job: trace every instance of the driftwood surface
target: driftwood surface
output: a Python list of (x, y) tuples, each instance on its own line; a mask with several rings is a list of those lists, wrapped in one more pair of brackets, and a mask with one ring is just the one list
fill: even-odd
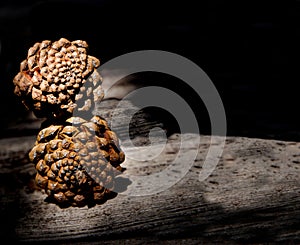
[[(41, 242), (54, 241), (63, 243), (67, 242), (108, 243), (157, 243), (158, 241), (175, 244), (181, 243), (196, 244), (200, 242), (255, 243), (268, 242), (300, 242), (300, 143), (237, 137), (227, 137), (224, 151), (217, 166), (211, 175), (205, 181), (199, 181), (199, 175), (211, 141), (211, 136), (201, 136), (201, 142), (196, 159), (187, 174), (177, 183), (168, 189), (156, 194), (145, 196), (132, 196), (120, 194), (103, 204), (90, 207), (77, 207), (61, 208), (45, 201), (46, 195), (40, 191), (32, 190), (32, 181), (35, 171), (26, 156), (35, 141), (35, 135), (0, 139), (0, 207), (1, 237), (2, 241), (10, 241)], [(127, 168), (126, 173), (134, 175), (145, 175), (160, 171), (173, 161), (180, 146), (181, 134), (173, 134), (168, 139), (167, 144), (161, 154), (153, 160), (143, 161), (127, 159), (123, 166)], [(185, 154), (190, 154), (199, 139), (198, 135), (188, 134), (188, 146), (184, 148)], [(155, 124), (137, 116), (139, 133), (146, 131)], [(147, 146), (146, 137), (136, 137), (136, 144)], [(107, 110), (102, 108), (102, 114), (109, 119), (109, 106), (112, 101), (104, 104)], [(122, 119), (116, 131), (122, 139)]]

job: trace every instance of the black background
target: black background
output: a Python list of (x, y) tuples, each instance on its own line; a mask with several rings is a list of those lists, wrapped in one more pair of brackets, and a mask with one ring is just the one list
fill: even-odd
[[(100, 58), (103, 63), (119, 55), (132, 51), (150, 49), (170, 51), (184, 56), (199, 65), (209, 76), (217, 88), (224, 103), (228, 122), (228, 135), (273, 138), (285, 140), (300, 140), (299, 94), (298, 85), (300, 81), (299, 69), (300, 1), (244, 1), (218, 0), (196, 1), (128, 1), (115, 0), (89, 1), (84, 0), (70, 1), (21, 1), (9, 0), (0, 2), (0, 73), (1, 135), (5, 135), (6, 128), (13, 123), (20, 122), (26, 117), (26, 111), (13, 93), (12, 79), (17, 74), (20, 62), (26, 57), (27, 51), (34, 43), (45, 39), (54, 40), (64, 37), (70, 40), (82, 39), (87, 41), (90, 47), (90, 54)], [(197, 111), (197, 100), (190, 99)], [(184, 91), (187, 98), (191, 97), (188, 91)]]

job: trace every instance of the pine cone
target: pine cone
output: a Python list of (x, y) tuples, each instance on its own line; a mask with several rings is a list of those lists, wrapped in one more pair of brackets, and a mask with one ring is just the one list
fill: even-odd
[(30, 160), (35, 164), (37, 172), (36, 177), (36, 182), (38, 186), (45, 190), (51, 200), (56, 203), (63, 205), (83, 206), (87, 204), (100, 203), (106, 200), (113, 189), (115, 176), (124, 170), (120, 165), (124, 161), (125, 155), (120, 149), (118, 139), (114, 132), (110, 131), (106, 121), (98, 116), (94, 116), (89, 122), (79, 117), (72, 117), (66, 120), (65, 125), (52, 125), (41, 130), (38, 135), (36, 143), (34, 147), (29, 154)]
[(95, 57), (87, 55), (88, 46), (86, 42), (79, 40), (71, 42), (62, 37), (60, 40), (53, 42), (46, 40), (36, 44), (29, 49), (27, 57), (20, 65), (20, 72), (14, 77), (15, 94), (21, 97), (22, 101), (28, 109), (32, 110), (37, 117), (44, 117), (57, 119), (61, 118), (65, 119), (71, 116), (74, 111), (83, 112), (92, 110), (95, 102), (100, 101), (104, 95), (101, 86), (101, 78), (96, 69), (100, 65), (100, 61)]

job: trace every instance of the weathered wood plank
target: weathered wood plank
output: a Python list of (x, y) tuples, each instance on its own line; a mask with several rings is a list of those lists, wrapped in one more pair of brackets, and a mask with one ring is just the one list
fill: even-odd
[[(299, 240), (300, 233), (299, 229), (300, 215), (299, 203), (300, 199), (299, 166), (296, 155), (299, 150), (299, 144), (242, 138), (229, 138), (223, 157), (212, 176), (203, 182), (199, 182), (198, 173), (201, 169), (201, 162), (205, 155), (208, 144), (204, 143), (196, 160), (195, 164), (185, 178), (168, 190), (151, 196), (141, 197), (118, 196), (102, 205), (89, 208), (72, 208), (62, 209), (55, 205), (45, 202), (45, 195), (40, 192), (27, 193), (20, 183), (13, 185), (15, 189), (3, 182), (1, 187), (2, 191), (1, 208), (7, 218), (14, 218), (14, 229), (16, 238), (25, 241), (76, 240), (88, 240), (93, 241), (123, 239), (177, 239), (181, 238), (194, 239), (201, 241), (261, 241), (282, 241)], [(151, 168), (144, 169), (145, 163), (140, 167), (136, 163), (128, 161), (125, 165), (132, 174), (150, 172)], [(16, 177), (22, 175), (20, 167), (10, 168), (11, 173), (1, 166), (1, 174), (8, 181), (13, 172)], [(27, 147), (33, 140), (28, 137), (21, 142), (28, 142)], [(154, 162), (152, 170), (158, 170)], [(205, 136), (205, 141), (209, 143), (209, 137)]]

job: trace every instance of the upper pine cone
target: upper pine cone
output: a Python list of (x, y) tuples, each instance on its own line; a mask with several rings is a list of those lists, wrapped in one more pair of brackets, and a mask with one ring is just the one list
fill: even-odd
[(101, 84), (101, 77), (96, 68), (100, 66), (100, 61), (96, 58), (87, 54), (88, 45), (85, 41), (79, 40), (71, 42), (65, 38), (61, 38), (60, 40), (53, 42), (46, 40), (39, 43), (35, 43), (28, 51), (27, 59), (20, 63), (20, 72), (14, 77), (15, 94), (21, 97), (22, 101), (28, 109), (32, 110), (37, 117), (57, 118), (55, 119), (70, 117), (75, 111), (79, 112), (89, 111), (93, 109), (94, 103), (101, 100), (104, 96)]

